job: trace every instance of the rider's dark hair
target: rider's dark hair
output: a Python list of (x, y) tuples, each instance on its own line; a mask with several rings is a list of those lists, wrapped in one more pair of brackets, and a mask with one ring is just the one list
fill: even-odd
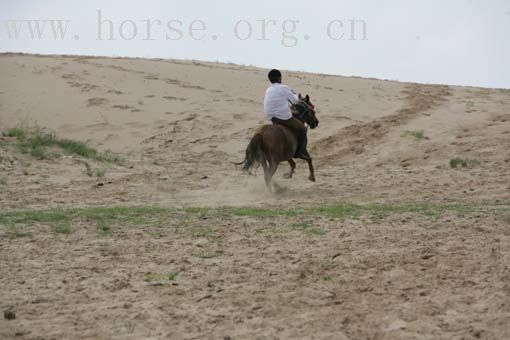
[(269, 72), (268, 77), (271, 83), (276, 83), (280, 81), (282, 77), (282, 75), (280, 71), (276, 69), (274, 69)]

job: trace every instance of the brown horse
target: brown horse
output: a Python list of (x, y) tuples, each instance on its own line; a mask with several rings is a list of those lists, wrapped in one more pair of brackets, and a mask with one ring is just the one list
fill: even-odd
[[(285, 178), (292, 178), (296, 165), (293, 159), (297, 149), (297, 138), (293, 132), (286, 127), (279, 125), (274, 124), (262, 126), (255, 134), (251, 140), (246, 150), (245, 160), (238, 165), (243, 165), (243, 170), (249, 172), (257, 163), (263, 166), (264, 172), (265, 182), (269, 190), (272, 191), (272, 178), (281, 162), (287, 161), (290, 166), (290, 172), (284, 175)], [(299, 120), (304, 124), (306, 123), (311, 129), (315, 129), (319, 123), (316, 117), (314, 105), (312, 104), (308, 95), (304, 98), (299, 94), (299, 102), (295, 104), (289, 103), (293, 116)], [(312, 159), (308, 153), (300, 157), (308, 162), (310, 174), (308, 179), (315, 182), (314, 167), (313, 169)]]

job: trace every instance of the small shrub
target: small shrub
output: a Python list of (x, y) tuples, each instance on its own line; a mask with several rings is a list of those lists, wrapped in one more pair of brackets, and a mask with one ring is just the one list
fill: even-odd
[(63, 222), (59, 224), (58, 224), (52, 228), (52, 231), (56, 233), (63, 234), (70, 234), (71, 232), (71, 227), (69, 222)]
[(449, 163), (451, 168), (463, 167), (467, 167), (467, 163), (464, 159), (458, 158), (453, 158), (452, 160), (451, 158)]
[(24, 139), (26, 134), (24, 129), (19, 127), (15, 127), (8, 130), (3, 134), (8, 137), (13, 137), (17, 139), (18, 140), (22, 140)]
[(467, 160), (460, 158), (457, 157), (457, 158), (450, 159), (449, 163), (451, 168), (456, 168), (461, 167), (465, 168), (469, 166), (475, 166), (480, 165), (480, 161), (476, 160)]
[(121, 165), (125, 163), (125, 160), (121, 157), (108, 150), (102, 153), (97, 154), (94, 158), (98, 161), (99, 161)]
[(32, 156), (37, 159), (40, 160), (48, 159), (49, 158), (49, 154), (47, 151), (47, 149), (42, 146), (38, 146), (29, 150), (31, 155)]
[(423, 130), (419, 130), (421, 131), (415, 131), (411, 132), (411, 135), (417, 139), (419, 140), (426, 139), (426, 137)]
[(106, 221), (97, 221), (97, 230), (106, 235), (111, 233), (112, 232), (111, 227)]
[(146, 275), (145, 273), (144, 280), (146, 282), (153, 282), (162, 280), (162, 275), (160, 274), (151, 273), (147, 273)]
[(97, 177), (104, 177), (106, 173), (106, 169), (102, 168), (103, 169), (96, 169), (96, 173), (95, 171)]
[(95, 158), (98, 154), (97, 150), (93, 149), (83, 142), (66, 139), (56, 139), (53, 144), (60, 147), (69, 153), (79, 155), (85, 158)]
[(28, 238), (32, 237), (32, 234), (30, 233), (17, 230), (15, 230), (11, 235), (10, 233), (11, 238), (23, 238), (28, 237)]
[(425, 132), (423, 130), (419, 130), (417, 131), (406, 131), (402, 136), (402, 137), (411, 136), (415, 138), (416, 140), (420, 140), (429, 139), (429, 138), (425, 136)]
[(3, 176), (0, 176), (0, 186), (4, 186), (7, 185), (7, 177)]
[(26, 141), (27, 145), (31, 148), (33, 148), (41, 146), (46, 146), (46, 147), (55, 145), (57, 144), (57, 140), (55, 135), (50, 133), (46, 133), (39, 131), (33, 135), (26, 139)]
[(170, 281), (174, 281), (177, 277), (179, 273), (177, 272), (172, 272), (168, 274), (168, 280)]
[(7, 234), (9, 238), (14, 239), (19, 238), (32, 237), (32, 234), (28, 232), (26, 232), (22, 230), (17, 226), (13, 225), (7, 227)]

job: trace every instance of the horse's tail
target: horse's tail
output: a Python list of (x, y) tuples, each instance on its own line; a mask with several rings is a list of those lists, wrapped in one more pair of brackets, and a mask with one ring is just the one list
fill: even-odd
[(262, 140), (263, 138), (261, 133), (257, 133), (251, 140), (247, 147), (246, 152), (245, 160), (237, 165), (243, 165), (243, 171), (249, 172), (255, 165), (257, 161), (261, 160), (263, 156), (262, 151)]

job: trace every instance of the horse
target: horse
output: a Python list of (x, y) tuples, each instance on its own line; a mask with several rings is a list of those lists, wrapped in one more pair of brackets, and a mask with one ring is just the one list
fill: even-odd
[[(284, 178), (291, 179), (296, 169), (296, 164), (293, 159), (297, 149), (297, 138), (291, 130), (285, 126), (273, 124), (269, 124), (263, 126), (258, 129), (249, 143), (246, 149), (245, 160), (237, 165), (243, 165), (243, 170), (249, 173), (256, 164), (260, 164), (264, 170), (264, 176), (266, 185), (269, 191), (273, 191), (272, 178), (281, 162), (287, 161), (290, 166), (290, 172), (285, 174)], [(288, 102), (293, 116), (314, 130), (320, 124), (315, 113), (315, 107), (311, 102), (308, 94), (304, 99), (299, 93), (299, 101), (295, 103)], [(309, 180), (315, 183), (315, 175), (311, 156), (307, 153), (298, 157), (308, 162), (309, 168)]]

